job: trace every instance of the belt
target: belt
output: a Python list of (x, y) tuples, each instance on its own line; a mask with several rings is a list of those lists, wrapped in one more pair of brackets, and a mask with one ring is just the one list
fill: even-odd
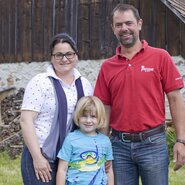
[(147, 138), (156, 134), (158, 134), (164, 132), (166, 129), (166, 125), (164, 124), (162, 124), (152, 129), (147, 130), (142, 132), (134, 133), (129, 133), (117, 131), (113, 129), (112, 130), (111, 136), (112, 134), (112, 136), (116, 136), (120, 138), (122, 141), (127, 142), (138, 142), (146, 140)]

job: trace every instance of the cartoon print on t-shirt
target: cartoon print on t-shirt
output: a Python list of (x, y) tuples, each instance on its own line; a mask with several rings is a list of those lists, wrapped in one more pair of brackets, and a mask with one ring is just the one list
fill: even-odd
[(81, 160), (76, 162), (70, 162), (69, 166), (72, 168), (75, 168), (79, 170), (80, 171), (93, 171), (99, 169), (100, 169), (100, 167), (105, 161), (105, 155), (103, 155), (99, 160), (98, 153), (98, 149), (96, 145), (96, 150), (94, 151), (85, 151), (80, 154), (80, 156)]

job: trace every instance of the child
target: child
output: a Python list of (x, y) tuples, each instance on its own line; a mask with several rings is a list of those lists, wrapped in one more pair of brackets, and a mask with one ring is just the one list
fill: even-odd
[[(112, 154), (112, 148), (111, 143), (108, 137), (96, 131), (104, 126), (106, 118), (104, 106), (102, 102), (98, 98), (94, 96), (85, 96), (80, 99), (77, 105), (74, 115), (74, 123), (80, 128), (73, 132), (69, 133), (64, 142), (63, 145), (58, 154), (59, 162), (57, 174), (57, 185), (108, 185), (113, 185), (114, 183), (112, 164), (113, 157)], [(110, 168), (106, 175), (105, 168), (105, 163), (106, 161), (110, 162)]]

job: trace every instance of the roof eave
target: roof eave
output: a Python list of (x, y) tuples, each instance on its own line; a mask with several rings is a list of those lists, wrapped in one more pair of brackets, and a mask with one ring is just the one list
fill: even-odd
[(185, 24), (185, 19), (176, 9), (171, 6), (167, 0), (161, 0), (161, 2), (167, 6), (180, 20)]

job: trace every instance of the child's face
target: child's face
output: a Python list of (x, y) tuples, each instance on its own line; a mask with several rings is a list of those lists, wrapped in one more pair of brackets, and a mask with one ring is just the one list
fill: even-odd
[(96, 131), (98, 125), (97, 114), (96, 116), (96, 111), (92, 110), (91, 111), (87, 110), (88, 111), (84, 111), (83, 115), (79, 118), (79, 125), (81, 132), (82, 132), (89, 135), (95, 135), (97, 134)]

